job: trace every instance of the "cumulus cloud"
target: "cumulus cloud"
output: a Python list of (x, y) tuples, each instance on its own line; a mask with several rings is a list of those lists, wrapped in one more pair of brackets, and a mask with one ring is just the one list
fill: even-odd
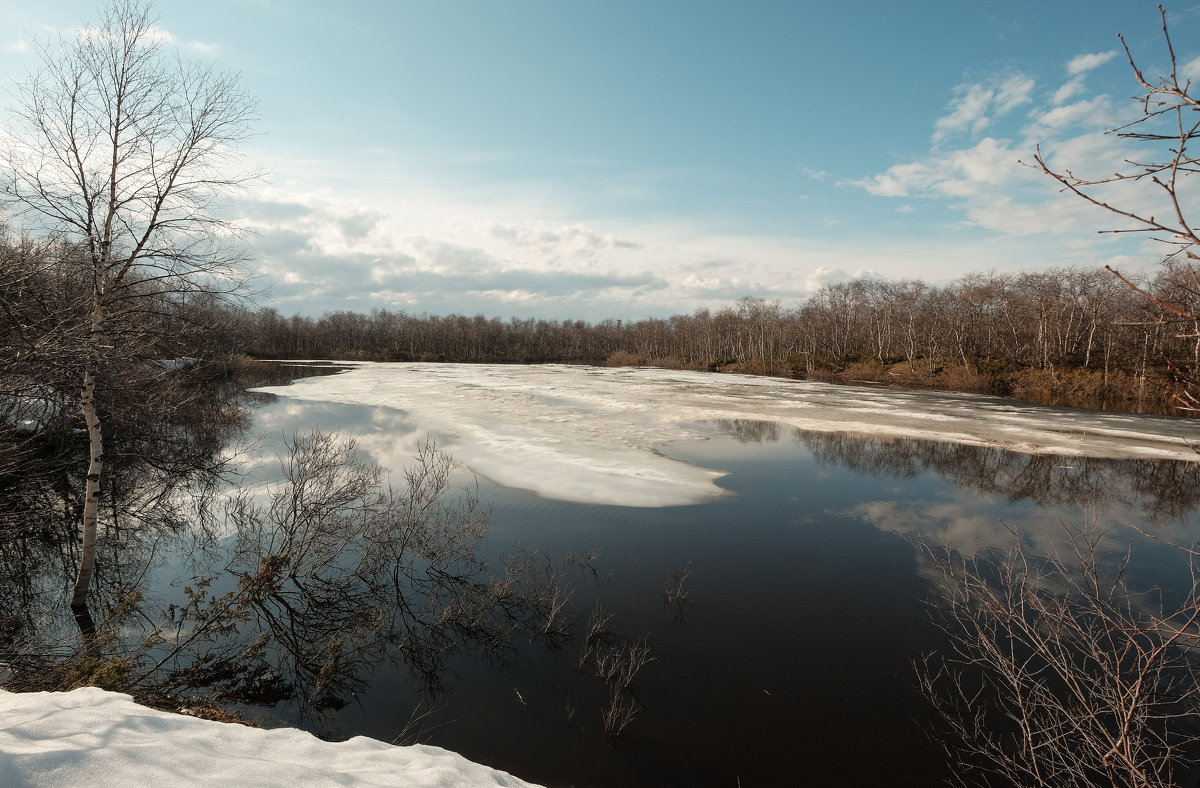
[(878, 278), (878, 274), (871, 269), (859, 270), (851, 273), (840, 267), (819, 266), (808, 274), (805, 280), (805, 289), (807, 293), (813, 293), (819, 290), (824, 286), (843, 283), (861, 279), (873, 279)]
[(1075, 57), (1068, 63), (1067, 70), (1070, 75), (1078, 75), (1092, 70), (1108, 62), (1118, 55), (1117, 50), (1111, 50), (1106, 52), (1090, 54), (1082, 54)]
[(969, 148), (949, 151), (926, 160), (899, 164), (866, 179), (849, 182), (876, 196), (923, 197), (965, 197), (1022, 175), (1018, 162), (1019, 154), (1004, 141), (986, 137)]
[[(1128, 168), (1128, 160), (1146, 154), (1131, 152), (1129, 140), (1104, 132), (1138, 115), (1132, 106), (1128, 115), (1105, 94), (1088, 95), (1084, 79), (1087, 73), (1113, 59), (1115, 51), (1078, 56), (1068, 63), (1069, 81), (1041, 97), (1034, 94), (1034, 81), (1029, 76), (1009, 74), (956, 87), (952, 111), (935, 122), (933, 140), (928, 152), (848, 184), (880, 197), (900, 197), (911, 208), (913, 199), (944, 200), (963, 217), (963, 226), (982, 228), (1007, 236), (1025, 236), (1041, 233), (1077, 233), (1104, 221), (1094, 206), (1063, 197), (1056, 182), (1023, 163), (1031, 163), (1038, 149), (1051, 168), (1100, 181)], [(1099, 199), (1115, 198), (1130, 206), (1153, 205), (1157, 195), (1146, 183), (1128, 182), (1091, 186)], [(1122, 229), (1130, 225), (1110, 215), (1108, 229)], [(955, 134), (968, 131), (974, 139), (964, 142)], [(1112, 242), (1112, 237), (1088, 241), (1092, 245)], [(1022, 114), (1012, 111), (1021, 106), (1028, 108)], [(1147, 215), (1157, 212), (1146, 207)]]
[(607, 252), (620, 249), (635, 250), (643, 248), (641, 243), (609, 233), (598, 232), (581, 224), (557, 225), (542, 223), (522, 225), (492, 221), (475, 222), (471, 223), (459, 219), (458, 226), (474, 225), (468, 228), (482, 233), (489, 238), (504, 242), (517, 249), (549, 259), (558, 260), (566, 256), (575, 256), (592, 259)]
[[(274, 283), (269, 296), (285, 311), (320, 314), (330, 304), (344, 302), (432, 312), (490, 312), (509, 315), (543, 298), (543, 306), (601, 298), (613, 304), (675, 299), (689, 287), (669, 283), (651, 261), (637, 259), (648, 252), (643, 241), (579, 224), (517, 223), (457, 216), (448, 219), (439, 226), (416, 229), (405, 224), (395, 212), (374, 204), (325, 193), (287, 193), (275, 188), (241, 206), (245, 222), (256, 235), (253, 251), (260, 279)], [(674, 286), (674, 292), (664, 298), (661, 294)]]
[(990, 121), (986, 114), (992, 102), (994, 91), (981, 85), (959, 86), (953, 110), (950, 114), (938, 119), (935, 124), (934, 140), (939, 141), (954, 132), (967, 129), (974, 133), (985, 127)]
[(936, 144), (956, 133), (966, 131), (974, 135), (980, 133), (992, 123), (994, 119), (1006, 115), (1019, 106), (1030, 102), (1035, 81), (1026, 74), (1014, 74), (985, 83), (962, 84), (955, 88), (955, 97), (951, 105), (952, 111), (936, 121), (933, 138)]
[(264, 192), (261, 197), (239, 199), (234, 201), (233, 205), (238, 214), (260, 227), (265, 226), (272, 227), (306, 216), (312, 212), (312, 208), (299, 202)]
[(350, 241), (357, 241), (366, 238), (376, 227), (385, 216), (377, 210), (367, 210), (343, 217), (339, 217), (336, 221), (344, 237)]
[[(388, 182), (386, 190), (355, 189), (352, 197), (331, 188), (312, 189), (303, 183), (271, 186), (239, 211), (257, 237), (252, 250), (261, 280), (275, 282), (270, 294), (280, 311), (318, 315), (331, 309), (386, 307), (420, 313), (584, 319), (635, 318), (720, 309), (747, 294), (794, 305), (825, 283), (867, 276), (910, 276), (920, 270), (945, 279), (978, 268), (1011, 269), (1019, 259), (997, 247), (982, 247), (966, 238), (959, 244), (930, 244), (891, 236), (847, 245), (844, 237), (720, 235), (687, 223), (526, 220), (513, 216), (511, 195), (498, 195), (495, 203), (456, 203), (436, 191)], [(989, 155), (966, 157), (954, 165), (957, 174), (942, 187), (934, 165), (918, 165), (919, 175), (891, 174), (897, 186), (912, 193), (906, 204), (939, 188), (971, 192), (970, 184), (996, 178), (1008, 150), (996, 140), (978, 142)], [(553, 211), (522, 203), (520, 213), (553, 216)]]
[[(748, 294), (793, 305), (825, 284), (867, 276), (912, 276), (915, 270), (945, 280), (971, 269), (1011, 270), (1031, 263), (1000, 244), (981, 244), (970, 234), (934, 245), (900, 234), (874, 240), (867, 233), (848, 244), (846, 235), (722, 235), (700, 222), (583, 218), (552, 184), (522, 182), (463, 187), (399, 158), (352, 181), (320, 161), (298, 160), (282, 167), (276, 160), (274, 183), (244, 198), (237, 211), (256, 238), (251, 251), (262, 280), (275, 283), (270, 294), (280, 311), (319, 315), (328, 310), (383, 307), (421, 313), (574, 319), (635, 318), (719, 309)], [(1060, 213), (1036, 210), (1037, 201), (1011, 198), (1010, 190), (1034, 182), (1053, 192), (1016, 159), (1031, 152), (1020, 135), (986, 134), (954, 146), (950, 137), (924, 155), (854, 183), (872, 194), (897, 196), (902, 214), (921, 208), (920, 224), (938, 215), (918, 204), (919, 199), (945, 199), (962, 209), (962, 226), (987, 227), (1014, 238), (1060, 220)], [(1031, 124), (1034, 117), (1055, 107), (1034, 105), (1034, 113), (1022, 113), (1033, 82), (1010, 75), (987, 82), (985, 115), (998, 131), (998, 118)], [(808, 219), (812, 228), (834, 208), (822, 200)]]
[(1057, 89), (1053, 95), (1052, 100), (1053, 104), (1061, 104), (1078, 94), (1084, 89), (1085, 82), (1083, 75), (1079, 75), (1072, 78)]
[(1092, 98), (1054, 107), (1046, 111), (1035, 114), (1032, 118), (1032, 122), (1025, 130), (1025, 137), (1046, 137), (1057, 131), (1073, 126), (1083, 126), (1095, 131), (1108, 128), (1115, 122), (1110, 99), (1103, 94)]
[(1024, 74), (1016, 74), (1007, 78), (997, 87), (993, 101), (995, 113), (1002, 116), (1022, 105), (1030, 102), (1032, 92), (1035, 86), (1035, 79)]
[[(721, 236), (684, 224), (581, 223), (515, 220), (503, 210), (507, 204), (437, 205), (429, 194), (404, 193), (391, 202), (359, 189), (352, 198), (330, 189), (311, 191), (270, 187), (238, 207), (254, 237), (251, 252), (259, 281), (273, 283), (267, 297), (280, 312), (318, 315), (332, 310), (385, 308), (417, 313), (598, 320), (609, 318), (633, 319), (719, 309), (746, 294), (794, 305), (827, 283), (877, 276), (910, 276), (919, 269), (947, 279), (965, 271), (990, 268), (1011, 270), (1015, 258), (1001, 247), (982, 246), (970, 239), (933, 247), (892, 237), (876, 241), (862, 238), (848, 248), (844, 238)], [(981, 180), (995, 155), (975, 163), (984, 173), (961, 167)], [(929, 172), (919, 189), (934, 188), (937, 173)]]

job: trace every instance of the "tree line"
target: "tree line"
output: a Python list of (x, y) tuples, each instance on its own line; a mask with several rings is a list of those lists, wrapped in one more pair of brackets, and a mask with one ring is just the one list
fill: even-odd
[(1034, 401), (1088, 406), (1174, 412), (1168, 393), (1174, 377), (1200, 363), (1200, 341), (1195, 319), (1182, 323), (1147, 295), (1164, 302), (1191, 304), (1195, 276), (1189, 265), (1168, 261), (1153, 278), (1132, 282), (1103, 269), (1059, 268), (1011, 274), (973, 273), (939, 286), (920, 281), (865, 278), (825, 285), (807, 299), (786, 309), (780, 302), (747, 296), (726, 307), (663, 318), (600, 321), (490, 318), (455, 314), (442, 316), (378, 309), (366, 314), (338, 310), (316, 318), (299, 315), (287, 317), (270, 307), (236, 317), (246, 353), (259, 358), (323, 358), (348, 360), (643, 365), (710, 371), (730, 371), (822, 380), (872, 382), (1011, 395)]

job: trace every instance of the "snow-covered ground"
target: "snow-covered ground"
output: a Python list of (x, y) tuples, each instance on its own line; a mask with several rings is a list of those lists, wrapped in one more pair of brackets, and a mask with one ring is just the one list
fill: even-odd
[(409, 788), (469, 788), (492, 786), (514, 788), (531, 785), (508, 774), (469, 761), (447, 750), (426, 745), (394, 746), (362, 736), (334, 744), (295, 729), (264, 730), (161, 712), (137, 705), (128, 696), (85, 687), (68, 693), (10, 693), (0, 689), (0, 786), (7, 788), (78, 786), (282, 786), (405, 786)]
[[(715, 420), (767, 420), (813, 431), (923, 438), (1003, 448), (1021, 452), (1115, 458), (1134, 457), (1198, 461), (1200, 457), (1192, 447), (1200, 444), (1200, 421), (1040, 407), (1000, 398), (977, 395), (846, 386), (738, 375), (720, 375), (649, 368), (605, 368), (553, 365), (359, 364), (342, 374), (304, 379), (289, 386), (258, 389), (294, 399), (389, 407), (405, 411), (421, 432), (435, 432), (441, 445), (470, 470), (501, 485), (530, 490), (548, 498), (588, 503), (658, 506), (700, 503), (724, 494), (715, 482), (721, 473), (665, 458), (655, 450), (670, 441), (703, 436), (696, 423)], [(369, 445), (371, 441), (402, 441), (399, 437), (364, 438), (364, 448), (382, 452), (390, 447)]]

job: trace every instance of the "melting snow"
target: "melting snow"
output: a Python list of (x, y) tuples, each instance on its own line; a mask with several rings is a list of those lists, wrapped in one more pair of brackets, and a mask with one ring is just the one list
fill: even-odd
[(665, 458), (655, 450), (670, 441), (705, 436), (698, 423), (717, 419), (777, 421), (803, 430), (921, 438), (998, 447), (1026, 453), (1189, 460), (1200, 460), (1192, 446), (1200, 444), (1200, 421), (1033, 406), (1001, 398), (977, 395), (845, 386), (750, 376), (711, 374), (650, 368), (605, 368), (553, 365), (360, 364), (341, 374), (300, 380), (289, 386), (257, 389), (293, 399), (388, 407), (402, 410), (474, 473), (506, 486), (531, 490), (544, 497), (586, 503), (657, 506), (700, 503), (725, 494), (715, 483), (721, 473)]
[(461, 788), (483, 786), (514, 788), (531, 785), (506, 773), (474, 763), (444, 749), (425, 745), (395, 746), (361, 736), (335, 744), (294, 729), (263, 730), (152, 710), (135, 704), (129, 696), (91, 687), (64, 693), (10, 693), (0, 689), (0, 784), (8, 788), (78, 786), (119, 786), (142, 785), (163, 787), (205, 785), (302, 786), (406, 786), (410, 788)]

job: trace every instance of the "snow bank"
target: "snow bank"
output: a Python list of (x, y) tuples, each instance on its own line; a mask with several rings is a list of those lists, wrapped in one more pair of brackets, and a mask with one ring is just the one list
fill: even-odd
[(922, 438), (1002, 448), (1036, 454), (1200, 460), (1192, 445), (1200, 445), (1200, 421), (1041, 407), (977, 395), (845, 386), (738, 375), (721, 375), (647, 368), (603, 368), (555, 365), (551, 366), (421, 364), (361, 364), (341, 374), (300, 380), (289, 386), (256, 389), (293, 399), (392, 407), (406, 412), (422, 429), (437, 433), (442, 445), (473, 472), (503, 485), (530, 490), (548, 498), (588, 503), (658, 506), (700, 503), (724, 494), (715, 482), (721, 473), (664, 458), (655, 448), (678, 439), (704, 436), (695, 424), (718, 419), (775, 421), (804, 430)]
[(151, 785), (158, 787), (206, 785), (301, 786), (405, 786), (411, 788), (498, 786), (513, 787), (531, 785), (505, 773), (469, 761), (447, 750), (426, 745), (392, 746), (363, 736), (333, 744), (296, 729), (264, 730), (156, 711), (133, 703), (129, 696), (85, 687), (66, 693), (10, 693), (0, 689), (0, 785), (10, 788), (30, 786), (114, 786)]

